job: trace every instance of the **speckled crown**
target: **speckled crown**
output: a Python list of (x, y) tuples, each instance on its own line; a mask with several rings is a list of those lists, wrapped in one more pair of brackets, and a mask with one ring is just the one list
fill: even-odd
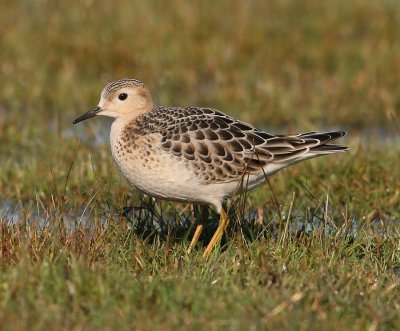
[(143, 82), (142, 82), (138, 80), (129, 78), (126, 78), (118, 80), (109, 83), (105, 86), (103, 90), (102, 95), (105, 96), (109, 95), (118, 90), (125, 87), (137, 87), (146, 88)]

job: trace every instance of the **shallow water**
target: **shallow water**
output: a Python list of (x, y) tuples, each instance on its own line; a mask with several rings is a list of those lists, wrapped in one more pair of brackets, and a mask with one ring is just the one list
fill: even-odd
[[(79, 228), (90, 230), (100, 223), (102, 227), (107, 226), (112, 222), (125, 222), (128, 229), (133, 229), (142, 234), (155, 234), (166, 235), (172, 230), (176, 233), (186, 233), (193, 225), (193, 217), (191, 213), (185, 214), (179, 214), (177, 210), (170, 210), (161, 214), (153, 204), (146, 202), (134, 207), (126, 207), (119, 211), (108, 209), (101, 210), (97, 209), (95, 214), (91, 214), (89, 210), (81, 210), (75, 213), (71, 210), (59, 212), (55, 210), (53, 214), (25, 209), (21, 203), (16, 203), (6, 200), (0, 200), (0, 222), (7, 225), (16, 225), (21, 224), (34, 225), (40, 228), (52, 227), (56, 221), (62, 222), (65, 230), (72, 232)], [(301, 210), (293, 210), (288, 225), (285, 215), (280, 218), (276, 215), (269, 218), (263, 216), (256, 210), (252, 210), (243, 217), (239, 217), (233, 213), (228, 214), (233, 227), (236, 223), (249, 225), (259, 235), (267, 235), (275, 237), (287, 229), (288, 233), (297, 234), (313, 235), (322, 231), (327, 235), (334, 235), (343, 230), (349, 237), (356, 238), (360, 232), (367, 230), (374, 236), (385, 237), (393, 231), (393, 227), (400, 230), (400, 219), (381, 220), (377, 218), (371, 221), (359, 220), (354, 218), (348, 219), (345, 225), (342, 220), (325, 219), (323, 214), (306, 217)], [(214, 231), (218, 224), (219, 219), (217, 214), (210, 212), (205, 231)]]
[[(179, 215), (177, 211), (161, 215), (152, 208), (139, 207), (124, 209), (120, 211), (104, 210), (99, 215), (97, 210), (95, 217), (88, 211), (81, 210), (75, 213), (71, 209), (59, 213), (56, 209), (53, 215), (31, 210), (26, 210), (22, 204), (2, 199), (0, 203), (0, 219), (2, 223), (10, 224), (17, 224), (27, 220), (41, 227), (50, 226), (55, 219), (62, 219), (66, 228), (72, 231), (79, 226), (89, 228), (94, 225), (94, 219), (104, 225), (110, 221), (122, 219), (127, 221), (130, 228), (140, 228), (159, 233), (166, 233), (170, 228), (185, 230), (192, 226), (191, 215)], [(349, 132), (347, 136), (341, 139), (343, 144), (376, 148), (400, 146), (400, 134), (396, 134), (394, 130), (390, 131), (382, 128), (360, 130), (355, 133)], [(103, 118), (98, 121), (90, 124), (90, 130), (84, 125), (72, 125), (62, 131), (62, 137), (67, 138), (75, 137), (92, 146), (103, 146), (109, 144), (109, 133), (112, 119)], [(323, 215), (307, 218), (302, 211), (293, 211), (287, 227), (290, 233), (301, 232), (310, 235), (322, 229), (329, 234), (336, 233), (344, 221), (324, 221)], [(388, 226), (400, 226), (400, 219), (382, 220), (378, 219), (368, 222), (364, 220), (353, 219), (348, 220), (347, 230), (352, 236), (356, 236), (359, 231), (367, 225), (378, 235), (384, 236)], [(277, 235), (282, 229), (282, 225), (286, 224), (285, 220), (276, 216), (269, 220), (263, 217), (261, 221), (257, 211), (253, 210), (243, 217), (241, 223), (257, 224), (273, 235)], [(266, 132), (281, 133), (288, 132), (287, 128), (264, 128)], [(216, 227), (218, 223), (218, 215), (213, 215), (206, 226)], [(328, 128), (320, 131), (334, 130), (338, 128)], [(237, 219), (231, 215), (230, 219)]]

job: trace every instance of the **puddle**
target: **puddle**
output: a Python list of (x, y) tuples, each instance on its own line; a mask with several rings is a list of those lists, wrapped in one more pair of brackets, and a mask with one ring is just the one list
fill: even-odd
[[(112, 222), (125, 222), (128, 229), (133, 229), (142, 234), (155, 234), (166, 235), (172, 231), (179, 236), (185, 234), (193, 225), (193, 218), (191, 213), (180, 214), (178, 210), (170, 209), (166, 212), (159, 212), (152, 202), (145, 201), (141, 205), (133, 207), (126, 207), (121, 210), (96, 208), (95, 213), (89, 207), (85, 210), (75, 211), (65, 206), (63, 213), (56, 210), (49, 212), (35, 211), (32, 206), (26, 210), (20, 202), (16, 204), (9, 201), (0, 201), (0, 222), (7, 225), (28, 224), (34, 224), (41, 228), (51, 227), (55, 222), (59, 221), (63, 223), (65, 229), (72, 232), (79, 228), (92, 229), (100, 223), (102, 227), (106, 227)], [(286, 219), (280, 218), (276, 215), (268, 218), (259, 215), (258, 210), (254, 210), (240, 218), (232, 213), (229, 216), (231, 220), (231, 226), (235, 226), (235, 220), (241, 219), (240, 225), (246, 225), (260, 235), (279, 236), (286, 228), (290, 234), (300, 234), (313, 235), (322, 231), (327, 235), (334, 235), (343, 230), (347, 236), (355, 238), (362, 232), (365, 236), (365, 230), (371, 231), (371, 235), (385, 238), (393, 231), (393, 227), (400, 228), (400, 219), (382, 220), (378, 219), (368, 222), (358, 220), (354, 218), (348, 220), (344, 227), (343, 220), (336, 220), (324, 219), (323, 213), (306, 218), (301, 210), (293, 210), (288, 224)], [(213, 212), (209, 212), (209, 217), (204, 230), (213, 232), (218, 225), (219, 219), (218, 215)]]

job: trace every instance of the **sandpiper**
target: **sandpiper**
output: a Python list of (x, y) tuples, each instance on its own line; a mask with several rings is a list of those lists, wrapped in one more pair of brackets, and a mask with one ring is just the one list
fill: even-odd
[[(213, 206), (220, 215), (220, 224), (202, 256), (208, 256), (219, 241), (229, 222), (227, 215), (222, 206), (223, 201), (244, 189), (251, 189), (259, 185), (270, 175), (288, 166), (304, 160), (323, 155), (346, 151), (348, 147), (330, 143), (346, 134), (342, 131), (322, 132), (311, 132), (289, 135), (274, 135), (263, 131), (212, 108), (194, 107), (169, 107), (155, 106), (149, 91), (142, 82), (135, 79), (122, 79), (107, 84), (102, 91), (100, 101), (97, 107), (75, 119), (74, 124), (97, 115), (108, 116), (114, 118), (111, 128), (110, 139), (112, 155), (120, 171), (134, 187), (151, 196), (162, 199)], [(203, 228), (201, 222), (196, 229), (189, 250), (195, 246)]]

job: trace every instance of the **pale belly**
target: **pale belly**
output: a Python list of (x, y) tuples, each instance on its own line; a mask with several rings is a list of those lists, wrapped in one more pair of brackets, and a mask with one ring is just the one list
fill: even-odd
[(175, 157), (162, 152), (157, 158), (153, 156), (153, 160), (142, 158), (137, 155), (123, 158), (119, 157), (113, 153), (114, 158), (119, 169), (123, 175), (131, 184), (144, 193), (157, 198), (174, 201), (196, 203), (202, 203), (214, 205), (219, 212), (223, 199), (233, 196), (244, 189), (240, 185), (247, 182), (247, 189), (252, 189), (260, 184), (265, 180), (265, 176), (252, 176), (248, 181), (220, 183), (214, 184), (201, 182), (190, 169), (188, 169), (183, 161), (178, 161)]
[(183, 163), (180, 167), (166, 157), (158, 157), (151, 160), (138, 157), (130, 156), (123, 158), (118, 156), (114, 158), (119, 169), (124, 176), (130, 183), (143, 192), (159, 198), (179, 200), (186, 200), (191, 194), (193, 185), (198, 186), (198, 182), (186, 169)]
[(112, 151), (113, 157), (120, 171), (123, 175), (131, 184), (144, 193), (157, 198), (174, 201), (213, 204), (218, 210), (224, 195), (224, 188), (219, 185), (212, 185), (201, 182), (197, 177), (186, 165), (184, 161), (180, 161), (172, 155), (170, 155), (161, 150), (156, 152), (152, 151), (150, 155), (147, 155), (146, 150), (136, 150), (129, 154), (124, 155), (112, 145)]

